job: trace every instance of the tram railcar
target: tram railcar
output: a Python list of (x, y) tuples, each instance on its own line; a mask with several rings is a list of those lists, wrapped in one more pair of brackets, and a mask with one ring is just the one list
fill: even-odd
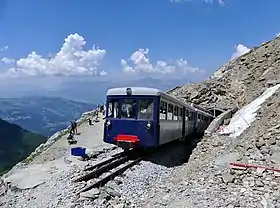
[(106, 108), (106, 119), (104, 125), (104, 136), (103, 141), (106, 143), (114, 144), (124, 149), (135, 148), (140, 148), (157, 147), (161, 145), (187, 136), (196, 132), (203, 132), (212, 120), (213, 116), (209, 112), (198, 109), (189, 104), (184, 103), (167, 94), (157, 89), (140, 87), (130, 87), (126, 88), (117, 88), (109, 89), (107, 93)]

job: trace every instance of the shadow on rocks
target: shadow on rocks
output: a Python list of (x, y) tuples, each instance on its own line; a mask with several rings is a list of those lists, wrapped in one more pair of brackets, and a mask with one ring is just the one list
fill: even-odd
[(173, 167), (180, 166), (188, 162), (191, 155), (193, 151), (196, 147), (203, 137), (203, 134), (194, 134), (196, 135), (191, 135), (186, 138), (184, 139), (186, 140), (179, 140), (168, 143), (161, 146), (159, 148), (146, 150), (152, 153), (145, 157), (144, 161), (149, 161), (155, 164), (161, 165), (167, 167)]

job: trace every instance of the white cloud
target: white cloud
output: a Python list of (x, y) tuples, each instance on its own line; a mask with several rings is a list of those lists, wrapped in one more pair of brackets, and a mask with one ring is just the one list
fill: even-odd
[(104, 76), (108, 74), (106, 71), (101, 71), (100, 74), (102, 76)]
[(177, 3), (188, 2), (192, 0), (170, 0), (171, 3)]
[(213, 4), (213, 3), (217, 2), (219, 5), (224, 6), (226, 2), (225, 0), (204, 0), (205, 3)]
[(8, 50), (9, 46), (7, 44), (5, 47), (1, 48), (0, 49), (1, 52), (7, 50)]
[[(224, 6), (226, 4), (226, 0), (204, 0), (202, 1), (208, 4), (214, 4), (215, 2), (222, 6)], [(192, 2), (196, 1), (198, 0), (170, 0), (170, 2), (175, 3)]]
[[(92, 49), (86, 50), (83, 49), (86, 43), (85, 39), (81, 36), (76, 33), (74, 34), (70, 34), (64, 41), (63, 45), (58, 53), (51, 57), (44, 57), (40, 55), (35, 52), (32, 52), (25, 57), (15, 61), (15, 67), (8, 69), (6, 75), (17, 76), (21, 75), (30, 76), (37, 76), (52, 75), (57, 76), (80, 75), (97, 75), (99, 67), (106, 53), (106, 49), (100, 49), (93, 46)], [(13, 59), (3, 58), (2, 61), (6, 62)], [(106, 74), (103, 70), (102, 75)]]
[[(152, 73), (169, 74), (174, 73), (185, 73), (183, 74), (189, 73), (204, 72), (203, 70), (189, 66), (188, 62), (186, 60), (182, 59), (176, 60), (174, 64), (168, 64), (167, 62), (163, 61), (157, 61), (155, 65), (153, 65), (150, 61), (148, 57), (149, 49), (140, 49), (136, 51), (135, 51), (127, 61), (123, 59), (121, 61), (122, 67), (123, 65), (123, 70), (124, 72), (145, 73), (151, 74)], [(129, 62), (133, 62), (131, 64), (127, 63)]]
[(5, 64), (10, 64), (15, 62), (15, 60), (10, 58), (4, 57), (0, 60)]
[(250, 50), (251, 49), (241, 44), (239, 44), (235, 47), (236, 51), (233, 55), (232, 54), (231, 60), (235, 59), (249, 52)]

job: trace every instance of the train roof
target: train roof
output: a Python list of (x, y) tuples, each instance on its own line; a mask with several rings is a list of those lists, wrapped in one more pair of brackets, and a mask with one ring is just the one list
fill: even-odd
[(107, 95), (127, 95), (127, 91), (126, 93), (127, 88), (130, 88), (132, 91), (132, 95), (146, 95), (155, 96), (159, 96), (162, 91), (159, 90), (155, 88), (138, 87), (124, 87), (120, 88), (113, 88), (108, 90)]
[(196, 104), (192, 103), (191, 102), (191, 106), (195, 108), (196, 110), (202, 114), (207, 116), (214, 117), (208, 110)]
[(174, 97), (160, 90), (155, 88), (139, 87), (122, 87), (120, 88), (112, 88), (107, 91), (107, 96), (114, 96), (123, 95), (127, 95), (127, 89), (130, 88), (132, 92), (132, 95), (137, 95), (156, 96), (161, 96), (173, 101), (174, 102), (185, 106), (189, 108), (190, 109), (195, 110), (195, 109), (202, 114), (210, 116), (213, 116), (206, 111), (204, 111), (200, 108), (196, 108), (196, 106), (192, 106), (192, 105), (188, 103), (184, 103), (180, 101)]
[(215, 118), (214, 117), (214, 116), (208, 112), (197, 108), (195, 108), (197, 111), (203, 115), (211, 117)]

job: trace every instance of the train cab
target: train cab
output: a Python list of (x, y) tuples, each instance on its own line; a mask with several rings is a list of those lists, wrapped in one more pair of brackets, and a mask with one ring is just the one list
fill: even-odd
[(154, 147), (158, 145), (159, 129), (158, 121), (159, 117), (158, 109), (159, 103), (159, 97), (158, 90), (149, 88), (133, 87), (134, 88), (115, 88), (108, 90), (106, 104), (106, 119), (104, 125), (104, 142), (114, 144), (124, 149), (146, 147)]

